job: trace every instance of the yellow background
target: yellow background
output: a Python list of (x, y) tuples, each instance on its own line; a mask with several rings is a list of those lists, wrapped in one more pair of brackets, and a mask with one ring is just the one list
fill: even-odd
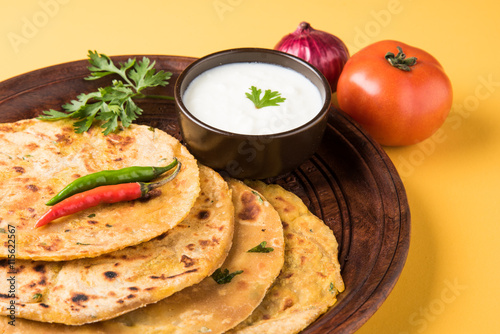
[(0, 81), (46, 66), (85, 58), (89, 49), (110, 55), (129, 54), (155, 54), (200, 56), (223, 49), (248, 46), (272, 48), (283, 35), (293, 31), (301, 21), (308, 21), (314, 28), (331, 32), (346, 42), (352, 54), (367, 44), (384, 39), (394, 39), (425, 49), (441, 62), (454, 86), (454, 105), (447, 121), (438, 133), (420, 144), (401, 148), (385, 148), (399, 171), (407, 192), (412, 215), (412, 239), (407, 263), (398, 283), (384, 304), (358, 332), (394, 334), (413, 333), (441, 334), (446, 333), (500, 333), (500, 174), (500, 51), (498, 15), (500, 8), (498, 1), (488, 0), (463, 1), (409, 0), (310, 0), (306, 1), (236, 0), (147, 0), (135, 1), (85, 0), (35, 0), (12, 1), (0, 0)]

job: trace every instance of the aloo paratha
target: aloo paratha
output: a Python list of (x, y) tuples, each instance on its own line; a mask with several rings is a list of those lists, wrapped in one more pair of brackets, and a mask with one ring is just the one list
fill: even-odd
[(330, 307), (335, 304), (337, 293), (344, 291), (344, 283), (342, 279), (338, 259), (338, 245), (332, 231), (317, 217), (310, 212), (299, 197), (277, 185), (268, 185), (259, 181), (247, 182), (253, 188), (263, 194), (279, 213), (284, 227), (285, 245), (285, 263), (282, 271), (263, 301), (250, 317), (245, 320), (226, 334), (289, 334), (298, 333), (314, 321)]
[[(179, 141), (160, 130), (145, 126), (133, 125), (118, 133), (104, 136), (99, 128), (91, 128), (89, 132), (79, 134), (75, 133), (72, 124), (67, 121), (46, 122), (31, 119), (10, 123), (0, 124), (0, 232), (0, 258), (9, 256), (8, 235), (9, 226), (15, 228), (16, 259), (25, 259), (54, 261), (96, 256), (149, 240), (169, 230), (185, 218), (199, 193), (199, 173), (196, 160)], [(33, 229), (35, 222), (48, 208), (44, 203), (77, 177), (102, 170), (115, 169), (131, 166), (159, 166), (169, 164), (175, 156), (182, 164), (181, 171), (174, 180), (156, 190), (148, 200), (140, 200), (98, 206), (61, 219), (37, 229)]]

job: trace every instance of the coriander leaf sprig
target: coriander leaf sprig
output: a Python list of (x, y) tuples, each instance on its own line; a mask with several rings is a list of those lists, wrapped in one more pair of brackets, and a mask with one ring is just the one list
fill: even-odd
[(143, 57), (142, 62), (135, 59), (129, 59), (117, 67), (108, 56), (95, 52), (89, 51), (88, 57), (90, 66), (88, 68), (91, 73), (85, 80), (96, 80), (112, 74), (119, 75), (122, 80), (114, 79), (111, 86), (100, 88), (95, 92), (79, 94), (76, 99), (62, 106), (65, 112), (53, 110), (44, 111), (38, 119), (50, 121), (68, 118), (75, 119), (75, 132), (80, 133), (88, 131), (96, 119), (102, 121), (101, 127), (105, 129), (102, 133), (107, 134), (117, 131), (120, 122), (123, 127), (127, 128), (141, 115), (143, 110), (135, 103), (133, 99), (152, 97), (173, 100), (171, 96), (146, 95), (141, 92), (147, 88), (167, 85), (172, 73), (154, 70), (155, 62), (151, 62), (147, 57)]
[(286, 100), (286, 98), (281, 97), (281, 93), (277, 91), (265, 90), (264, 95), (261, 100), (260, 98), (262, 91), (254, 86), (250, 86), (251, 93), (245, 93), (246, 97), (252, 101), (257, 109), (270, 106), (277, 106)]
[(252, 253), (268, 253), (273, 251), (274, 249), (271, 247), (266, 247), (267, 243), (265, 240), (258, 245), (248, 250), (247, 252)]
[(217, 268), (211, 276), (217, 284), (226, 284), (230, 282), (235, 276), (243, 273), (243, 270), (240, 270), (230, 273), (228, 269), (227, 268), (222, 270), (221, 268)]

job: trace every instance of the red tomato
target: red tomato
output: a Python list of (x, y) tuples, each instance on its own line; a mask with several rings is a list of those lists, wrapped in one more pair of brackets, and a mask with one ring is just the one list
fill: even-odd
[[(390, 146), (398, 146), (415, 144), (431, 136), (444, 122), (451, 108), (452, 102), (452, 88), (451, 83), (439, 62), (428, 53), (422, 50), (397, 41), (386, 40), (369, 45), (352, 56), (346, 63), (338, 81), (337, 98), (339, 107), (361, 125), (380, 144)], [(416, 57), (416, 63), (407, 71), (395, 67), (384, 57), (388, 51), (397, 56), (398, 50), (399, 46), (407, 58)]]

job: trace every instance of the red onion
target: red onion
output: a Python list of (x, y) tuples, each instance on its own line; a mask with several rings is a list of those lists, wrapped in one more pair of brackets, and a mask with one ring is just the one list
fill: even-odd
[(283, 37), (274, 48), (274, 49), (294, 55), (307, 61), (321, 71), (328, 81), (331, 87), (332, 92), (336, 92), (338, 79), (345, 64), (350, 56), (346, 45), (337, 37), (329, 33), (322, 31), (313, 29), (308, 22), (302, 22), (294, 32)]

